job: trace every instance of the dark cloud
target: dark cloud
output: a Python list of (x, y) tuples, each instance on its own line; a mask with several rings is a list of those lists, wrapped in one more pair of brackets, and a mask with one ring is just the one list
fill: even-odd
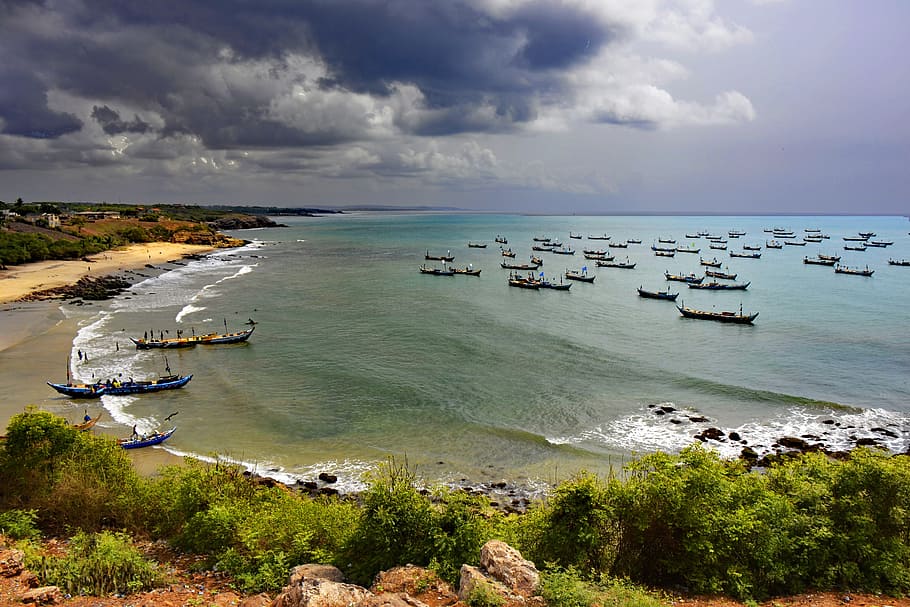
[[(464, 0), (429, 2), (421, 0), (326, 0), (250, 2), (246, 0), (164, 0), (144, 3), (125, 0), (86, 0), (81, 3), (11, 3), (0, 6), (0, 54), (15, 56), (18, 73), (0, 72), (0, 112), (7, 133), (31, 137), (56, 137), (79, 129), (82, 123), (73, 115), (48, 109), (46, 92), (54, 88), (89, 100), (99, 113), (92, 115), (108, 134), (149, 131), (147, 119), (121, 120), (117, 108), (124, 106), (155, 114), (165, 123), (161, 134), (192, 134), (211, 148), (313, 146), (333, 145), (367, 137), (368, 117), (354, 114), (359, 108), (348, 108), (349, 116), (329, 124), (294, 124), (274, 117), (268, 80), (257, 89), (203, 78), (214, 65), (259, 61), (271, 66), (270, 79), (299, 82), (326, 90), (389, 96), (398, 82), (417, 88), (425, 104), (426, 116), (396, 120), (398, 128), (417, 135), (444, 135), (463, 132), (504, 131), (534, 119), (540, 98), (558, 98), (564, 91), (564, 71), (588, 60), (601, 47), (622, 35), (579, 7), (543, 0), (527, 3), (512, 12), (491, 14)], [(285, 62), (292, 55), (313, 57), (327, 66), (329, 74), (318, 83), (309, 82)], [(38, 24), (54, 18), (54, 33)]]
[(37, 139), (50, 139), (79, 130), (82, 126), (82, 122), (72, 114), (54, 111), (49, 108), (45, 85), (34, 75), (14, 66), (0, 67), (0, 118), (4, 122), (3, 133)]
[(106, 106), (93, 106), (92, 116), (102, 127), (105, 133), (112, 135), (128, 132), (137, 133), (145, 133), (152, 130), (150, 125), (135, 115), (133, 122), (127, 122), (120, 119), (120, 114)]

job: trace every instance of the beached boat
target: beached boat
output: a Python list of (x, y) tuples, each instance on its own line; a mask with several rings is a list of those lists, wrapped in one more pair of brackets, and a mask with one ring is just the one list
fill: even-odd
[(699, 283), (703, 281), (705, 277), (699, 277), (692, 273), (685, 275), (681, 275), (671, 274), (665, 271), (665, 276), (666, 280), (678, 281), (682, 282), (691, 283)]
[(888, 261), (889, 265), (900, 266), (910, 266), (910, 260), (899, 260), (889, 259)]
[(712, 260), (707, 260), (700, 258), (700, 265), (710, 267), (721, 267), (721, 262), (716, 259), (716, 257)]
[(757, 259), (761, 257), (761, 253), (757, 252), (748, 252), (750, 253), (743, 252), (729, 251), (730, 257)]
[(669, 289), (665, 291), (653, 291), (645, 290), (641, 287), (637, 288), (639, 296), (646, 298), (667, 300), (671, 301), (675, 301), (679, 294), (680, 293), (670, 293)]
[(93, 418), (88, 415), (86, 410), (86, 412), (82, 422), (72, 425), (73, 428), (79, 431), (86, 431), (94, 427), (103, 415), (103, 411)]
[(487, 244), (486, 243), (482, 243), (468, 242), (467, 245), (470, 248), (487, 248)]
[(750, 282), (738, 284), (728, 283), (722, 283), (715, 281), (710, 282), (690, 283), (687, 286), (694, 289), (715, 290), (746, 290), (751, 283)]
[(481, 269), (474, 269), (470, 266), (463, 268), (452, 268), (452, 271), (456, 274), (466, 275), (471, 276), (479, 276), (481, 272)]
[(175, 431), (177, 427), (174, 427), (165, 432), (161, 432), (157, 431), (148, 435), (140, 435), (118, 440), (118, 444), (125, 449), (132, 449), (146, 447), (155, 445), (165, 442)]
[(455, 257), (448, 251), (446, 255), (430, 255), (428, 249), (425, 254), (425, 260), (432, 260), (449, 262), (453, 261)]
[(874, 270), (869, 269), (867, 265), (865, 268), (852, 268), (847, 266), (837, 265), (834, 267), (835, 273), (848, 274), (871, 277), (874, 272)]
[(58, 392), (72, 398), (78, 398), (91, 399), (100, 398), (105, 392), (103, 387), (99, 384), (70, 383), (62, 384), (58, 383), (46, 382), (47, 384)]
[(751, 324), (758, 315), (758, 312), (751, 314), (743, 314), (741, 306), (739, 314), (735, 312), (725, 311), (720, 312), (700, 310), (678, 305), (677, 308), (684, 317), (688, 318), (719, 321), (728, 323)]
[(819, 257), (817, 258), (812, 258), (808, 257), (804, 257), (804, 264), (812, 265), (833, 266), (836, 262), (835, 260), (823, 259)]
[(738, 274), (732, 273), (727, 273), (719, 271), (713, 270), (705, 270), (705, 275), (709, 277), (725, 279), (731, 280), (735, 280)]
[(566, 270), (565, 275), (567, 279), (579, 281), (584, 282), (593, 283), (595, 279), (596, 275), (588, 275), (586, 267), (583, 267), (581, 271), (577, 272), (569, 270)]
[(118, 379), (110, 379), (99, 383), (103, 386), (105, 395), (125, 395), (149, 393), (167, 390), (183, 388), (192, 378), (193, 374), (183, 376), (173, 375), (161, 376), (155, 380), (141, 381), (143, 380), (136, 381), (131, 378), (126, 381)]

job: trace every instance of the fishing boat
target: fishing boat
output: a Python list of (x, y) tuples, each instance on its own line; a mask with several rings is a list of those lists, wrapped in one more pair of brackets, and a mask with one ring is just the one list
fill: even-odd
[(733, 274), (714, 270), (705, 270), (706, 276), (716, 278), (726, 279), (731, 280), (735, 280), (738, 274), (732, 273)]
[(589, 233), (588, 238), (590, 240), (610, 240), (611, 237), (605, 234), (598, 236), (590, 235)]
[(695, 234), (687, 234), (689, 233), (685, 234), (685, 238), (690, 239), (697, 239), (701, 237), (701, 235), (697, 233)]
[(508, 240), (503, 236), (499, 235), (497, 235), (494, 240), (496, 243), (503, 244), (508, 244)]
[(589, 260), (612, 261), (615, 257), (612, 255), (605, 253), (585, 253), (584, 256), (585, 259)]
[(805, 227), (804, 232), (809, 233), (817, 233), (821, 232), (821, 230), (817, 228), (806, 228)]
[(665, 291), (653, 291), (645, 290), (641, 287), (637, 288), (639, 296), (646, 298), (675, 301), (679, 294), (680, 293), (670, 293), (669, 289)]
[(709, 282), (689, 283), (688, 287), (693, 289), (716, 290), (746, 290), (751, 283), (750, 282), (738, 284), (722, 283), (715, 281)]
[(815, 258), (811, 258), (807, 256), (808, 257), (804, 257), (804, 264), (815, 265), (829, 266), (833, 266), (836, 262), (835, 260), (823, 259), (819, 257)]
[(642, 241), (640, 239), (630, 238), (625, 241), (629, 244), (641, 244)]
[(711, 242), (723, 244), (727, 244), (728, 240), (723, 238), (722, 236), (707, 236), (706, 239)]
[(742, 252), (730, 251), (730, 257), (746, 258), (757, 259), (761, 257), (761, 253), (757, 252), (748, 252), (750, 253)]
[(129, 338), (135, 345), (137, 349), (172, 349), (194, 347), (201, 342), (199, 338), (194, 335), (190, 337), (161, 338), (157, 339), (153, 337), (149, 339), (145, 338)]
[(541, 273), (540, 281), (539, 279), (538, 283), (540, 289), (545, 289), (566, 291), (570, 290), (572, 284), (562, 282), (556, 283), (546, 280)]
[(110, 379), (99, 383), (103, 386), (105, 395), (124, 395), (148, 393), (156, 392), (166, 390), (183, 388), (192, 378), (193, 374), (183, 376), (173, 375), (161, 376), (155, 380), (141, 381), (136, 381), (131, 378), (125, 382), (118, 379)]
[(894, 244), (894, 241), (871, 240), (866, 243), (869, 245), (880, 247), (886, 247)]
[(470, 266), (463, 268), (452, 268), (452, 271), (456, 274), (466, 275), (471, 276), (479, 276), (481, 272), (481, 269), (474, 269)]
[(688, 318), (719, 321), (728, 323), (751, 324), (758, 315), (758, 313), (748, 314), (743, 314), (741, 305), (739, 314), (729, 311), (720, 311), (722, 312), (700, 310), (678, 305), (677, 308), (684, 317)]
[(630, 261), (627, 256), (626, 262), (617, 262), (613, 261), (597, 260), (595, 264), (599, 267), (606, 267), (626, 269), (635, 269), (636, 263)]
[(713, 243), (709, 245), (710, 250), (711, 249), (718, 250), (727, 250), (727, 245), (725, 244), (721, 244)]
[(615, 242), (611, 242), (607, 245), (612, 248), (628, 248), (628, 243), (626, 243), (617, 241)]
[(806, 246), (807, 242), (805, 241), (794, 241), (788, 240), (783, 244), (791, 246)]
[(888, 261), (889, 265), (900, 266), (910, 266), (910, 260), (899, 260), (889, 259)]
[(583, 267), (580, 272), (570, 271), (572, 270), (566, 270), (565, 275), (566, 279), (575, 280), (583, 282), (593, 283), (596, 276), (587, 274), (587, 268)]
[(99, 398), (105, 393), (104, 387), (99, 384), (69, 383), (64, 384), (45, 382), (58, 392), (72, 398), (92, 399)]
[(569, 238), (572, 239), (580, 239), (583, 237), (579, 234), (575, 234), (571, 232), (570, 231)]
[(849, 242), (863, 242), (868, 241), (869, 237), (860, 235), (862, 236), (850, 237), (843, 237), (843, 240)]
[(818, 259), (829, 261), (839, 262), (842, 256), (828, 255), (820, 253), (817, 255)]
[(552, 238), (544, 236), (540, 236), (542, 237), (533, 237), (532, 240), (536, 242), (550, 242)]
[(533, 255), (531, 256), (530, 257), (530, 262), (535, 265), (540, 266), (544, 263), (542, 258)]
[(858, 232), (859, 236), (865, 238), (869, 239), (868, 238), (876, 236), (876, 233), (872, 232)]
[(671, 257), (675, 257), (675, 251), (664, 251), (656, 250), (658, 251), (654, 251), (655, 255), (656, 256)]
[(783, 245), (783, 244), (775, 240), (770, 240), (772, 241), (766, 241), (765, 249), (782, 249)]
[(675, 252), (676, 251), (676, 247), (663, 247), (656, 245), (652, 244), (651, 249), (653, 251)]
[(564, 255), (572, 255), (576, 254), (574, 249), (564, 248), (554, 248), (551, 252), (555, 254)]
[(700, 265), (710, 267), (721, 267), (721, 262), (716, 259), (716, 257), (712, 260), (707, 260), (700, 258)]
[(103, 415), (103, 411), (93, 418), (88, 415), (87, 409), (82, 422), (72, 425), (73, 428), (79, 431), (86, 431), (94, 427)]
[(421, 265), (419, 268), (420, 273), (425, 274), (437, 276), (454, 276), (455, 273), (454, 270), (446, 268), (439, 268), (429, 267), (425, 265)]
[(177, 427), (174, 427), (164, 432), (155, 431), (154, 433), (147, 435), (139, 435), (128, 438), (118, 440), (118, 444), (125, 449), (134, 449), (156, 445), (165, 442), (175, 431)]
[(858, 268), (853, 268), (846, 266), (837, 265), (834, 267), (835, 273), (848, 274), (871, 277), (874, 272), (874, 270), (869, 269), (867, 265), (864, 269)]
[(699, 277), (692, 273), (685, 275), (681, 275), (671, 274), (665, 271), (665, 276), (666, 280), (678, 281), (682, 282), (691, 283), (701, 283), (704, 279), (704, 277)]
[(734, 238), (739, 237), (746, 235), (746, 231), (736, 230), (731, 230), (727, 232), (729, 236)]
[(610, 254), (608, 251), (601, 249), (583, 249), (583, 254), (590, 255), (598, 257), (602, 257)]
[(743, 245), (743, 250), (750, 251), (759, 251), (763, 248), (759, 245)]
[(692, 253), (697, 254), (700, 252), (700, 248), (690, 247), (677, 247), (675, 252), (688, 253)]
[(510, 274), (508, 281), (508, 285), (513, 287), (536, 290), (540, 288), (540, 282), (529, 277), (527, 278), (521, 276), (517, 274)]
[(866, 247), (865, 243), (860, 245), (845, 245), (844, 248), (845, 250), (854, 251), (866, 251)]
[(676, 244), (676, 239), (672, 239), (666, 238), (667, 239), (662, 238), (658, 238), (658, 242), (660, 243), (671, 244)]
[(246, 330), (236, 332), (219, 334), (215, 332), (198, 336), (199, 343), (203, 345), (213, 345), (234, 344), (247, 341), (255, 329), (255, 326), (251, 326), (251, 328)]
[(432, 260), (449, 262), (453, 261), (455, 257), (448, 251), (446, 255), (430, 255), (428, 249), (425, 254), (425, 260)]
[(824, 240), (820, 237), (811, 237), (807, 236), (803, 238), (803, 240), (808, 243), (820, 243)]
[(486, 243), (482, 243), (468, 242), (467, 245), (470, 248), (487, 248), (487, 244)]
[(504, 257), (514, 258), (517, 255), (510, 249), (501, 249), (501, 255)]
[(501, 262), (500, 266), (504, 269), (516, 270), (520, 270), (527, 271), (536, 270), (539, 266), (538, 264), (534, 264), (522, 263), (523, 264)]
[(533, 245), (532, 248), (533, 251), (552, 251), (554, 247), (551, 245), (547, 244), (544, 244), (540, 245)]

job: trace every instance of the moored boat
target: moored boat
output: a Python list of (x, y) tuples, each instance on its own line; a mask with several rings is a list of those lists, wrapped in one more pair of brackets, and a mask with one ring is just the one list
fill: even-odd
[(675, 252), (688, 253), (692, 253), (697, 254), (700, 252), (700, 248), (690, 247), (677, 247)]
[(595, 275), (587, 275), (587, 269), (588, 268), (584, 267), (578, 272), (570, 270), (566, 270), (565, 275), (567, 279), (579, 281), (584, 282), (593, 283), (595, 279)]
[(807, 242), (805, 241), (794, 241), (788, 240), (783, 244), (791, 246), (806, 246)]
[(628, 256), (625, 262), (620, 262), (600, 260), (595, 261), (598, 267), (608, 267), (626, 269), (635, 269), (636, 263), (629, 261)]
[(516, 255), (510, 248), (508, 249), (502, 249), (501, 247), (501, 255), (504, 257), (514, 258)]
[(682, 282), (691, 283), (701, 283), (704, 279), (704, 277), (699, 277), (692, 273), (685, 275), (670, 274), (670, 273), (665, 271), (665, 276), (666, 280), (678, 281)]
[(731, 280), (735, 280), (738, 274), (732, 273), (727, 273), (719, 271), (713, 270), (705, 270), (705, 275), (709, 277), (725, 279)]
[(906, 260), (904, 259), (900, 260), (890, 259), (888, 261), (889, 265), (900, 266), (910, 266), (910, 260)]
[(450, 255), (452, 254), (448, 250), (446, 255), (430, 255), (428, 249), (425, 254), (425, 260), (432, 260), (450, 262), (454, 260), (454, 255)]
[(589, 234), (587, 238), (590, 240), (610, 240), (611, 237), (605, 234), (598, 236), (591, 235)]
[(839, 262), (841, 258), (841, 256), (833, 255), (829, 255), (820, 253), (817, 255), (818, 259), (829, 261)]
[(496, 243), (503, 244), (508, 244), (508, 240), (503, 236), (501, 235), (497, 235), (494, 240)]
[(712, 320), (729, 323), (746, 324), (751, 324), (758, 315), (758, 312), (751, 314), (743, 314), (741, 306), (739, 314), (729, 311), (720, 311), (722, 312), (700, 310), (687, 307), (683, 304), (676, 307), (684, 317), (688, 318), (708, 320)]
[(611, 242), (607, 245), (612, 248), (628, 248), (628, 243), (616, 241), (617, 242)]
[(867, 266), (864, 268), (853, 268), (846, 266), (839, 265), (835, 265), (834, 269), (835, 273), (848, 274), (870, 277), (875, 272)]
[(674, 251), (670, 251), (654, 250), (655, 256), (674, 257), (675, 257), (676, 252)]
[(470, 248), (487, 248), (487, 244), (485, 243), (468, 242), (467, 246)]
[(455, 274), (459, 274), (471, 276), (479, 276), (481, 272), (481, 269), (474, 269), (470, 266), (463, 268), (452, 268), (452, 270)]
[(708, 260), (700, 258), (700, 265), (710, 267), (720, 267), (722, 262), (718, 261), (715, 256), (712, 260)]
[(730, 251), (729, 253), (730, 257), (746, 258), (757, 259), (761, 257), (761, 253), (757, 252), (748, 252), (750, 253), (742, 252)]
[(534, 264), (522, 263), (523, 264), (501, 262), (500, 266), (504, 269), (516, 270), (520, 270), (527, 271), (536, 270), (539, 266), (538, 264)]
[(819, 257), (816, 258), (804, 257), (804, 264), (814, 265), (833, 266), (836, 262), (835, 260), (823, 259)]
[(671, 301), (675, 301), (679, 294), (680, 293), (670, 293), (669, 289), (665, 291), (652, 291), (646, 290), (639, 286), (638, 291), (639, 296), (646, 298), (667, 300)]
[(726, 283), (722, 283), (715, 281), (709, 282), (689, 283), (688, 287), (693, 289), (716, 290), (746, 290), (751, 283), (749, 282), (738, 284)]
[(129, 338), (135, 345), (137, 349), (167, 349), (193, 347), (198, 344), (210, 345), (225, 344), (233, 344), (243, 342), (249, 339), (256, 327), (252, 325), (250, 329), (231, 333), (211, 333), (203, 335), (195, 335), (188, 337), (162, 338), (158, 339), (150, 338)]
[(768, 249), (781, 249), (783, 248), (783, 244), (775, 240), (770, 240), (772, 241), (766, 241), (765, 248)]
[(844, 248), (845, 250), (854, 251), (864, 251), (866, 250), (866, 246), (865, 244), (861, 244), (859, 245), (845, 245)]
[(630, 238), (625, 241), (629, 244), (641, 244), (642, 241), (640, 239)]

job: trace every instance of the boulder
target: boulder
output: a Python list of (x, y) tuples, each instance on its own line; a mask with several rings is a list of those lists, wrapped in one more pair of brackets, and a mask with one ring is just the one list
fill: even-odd
[(62, 602), (63, 596), (60, 590), (57, 586), (45, 586), (29, 590), (21, 596), (21, 601), (26, 604), (49, 605), (58, 604)]
[(359, 586), (315, 578), (305, 578), (296, 584), (286, 586), (269, 607), (349, 607), (357, 604), (373, 595), (367, 590)]
[(344, 576), (342, 572), (336, 567), (330, 565), (314, 564), (304, 564), (293, 568), (290, 574), (288, 585), (294, 585), (298, 584), (306, 579), (317, 579), (335, 582), (343, 582)]
[(458, 599), (468, 604), (471, 594), (478, 585), (485, 584), (489, 585), (494, 592), (507, 600), (510, 598), (510, 592), (503, 584), (494, 579), (491, 579), (479, 568), (465, 564), (461, 567), (459, 580)]
[(383, 593), (379, 595), (370, 595), (359, 603), (356, 607), (429, 607), (424, 603), (406, 593)]
[(458, 599), (452, 587), (445, 581), (439, 578), (437, 574), (425, 568), (412, 565), (405, 565), (381, 572), (377, 575), (370, 589), (373, 593), (379, 595), (385, 593), (406, 593), (419, 599), (422, 595), (431, 594), (434, 598), (434, 603), (443, 603), (448, 604), (455, 603)]
[(268, 594), (263, 593), (247, 597), (240, 601), (237, 607), (267, 607), (271, 602), (271, 598)]
[(490, 576), (500, 582), (512, 592), (524, 597), (529, 597), (535, 595), (540, 581), (540, 575), (533, 562), (523, 559), (519, 551), (499, 540), (491, 540), (484, 545), (481, 550), (480, 566)]
[(23, 565), (24, 553), (18, 549), (0, 551), (0, 577), (13, 577), (19, 575), (23, 569)]

